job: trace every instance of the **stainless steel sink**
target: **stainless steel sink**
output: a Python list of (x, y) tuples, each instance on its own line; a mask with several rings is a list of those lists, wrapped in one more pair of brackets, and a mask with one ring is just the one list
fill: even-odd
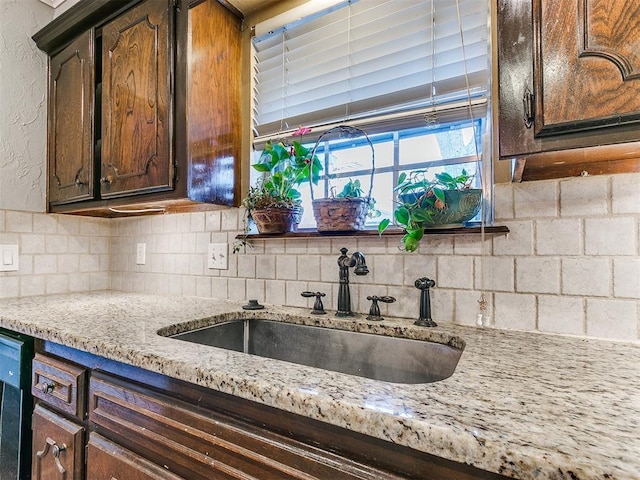
[(259, 319), (230, 321), (175, 335), (171, 338), (289, 362), (388, 382), (413, 384), (434, 382), (445, 379), (452, 375), (462, 353), (462, 349), (434, 342), (356, 332)]

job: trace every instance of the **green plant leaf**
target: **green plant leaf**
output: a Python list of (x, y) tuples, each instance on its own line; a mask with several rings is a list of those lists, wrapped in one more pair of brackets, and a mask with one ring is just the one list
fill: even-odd
[(395, 210), (394, 215), (397, 223), (404, 226), (408, 225), (410, 216), (409, 213), (408, 209), (402, 206), (400, 206)]
[(259, 172), (263, 173), (270, 172), (271, 168), (272, 167), (268, 164), (262, 163), (257, 163), (253, 165), (253, 168)]
[(434, 187), (432, 190), (435, 197), (439, 200), (444, 204), (445, 202), (445, 195), (443, 190), (439, 188)]
[(380, 222), (378, 226), (378, 234), (381, 235), (386, 229), (389, 225), (390, 224), (390, 220), (386, 218), (381, 221)]

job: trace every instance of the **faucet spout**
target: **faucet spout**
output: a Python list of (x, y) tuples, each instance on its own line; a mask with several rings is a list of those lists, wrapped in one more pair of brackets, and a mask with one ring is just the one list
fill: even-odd
[(348, 249), (343, 247), (341, 250), (341, 255), (338, 259), (339, 273), (338, 305), (336, 315), (339, 317), (354, 316), (351, 305), (351, 301), (349, 283), (349, 268), (354, 267), (354, 273), (357, 275), (365, 275), (369, 273), (364, 256), (361, 252), (357, 251), (350, 256), (347, 255)]

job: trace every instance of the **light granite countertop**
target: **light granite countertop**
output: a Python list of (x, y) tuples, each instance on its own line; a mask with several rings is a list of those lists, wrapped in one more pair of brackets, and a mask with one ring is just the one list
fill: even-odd
[(386, 383), (195, 344), (184, 349), (184, 343), (157, 335), (157, 330), (173, 331), (217, 322), (243, 312), (239, 304), (210, 299), (171, 297), (113, 292), (90, 293), (0, 300), (0, 326), (72, 347), (329, 423), (455, 461), (518, 479), (640, 479), (640, 345), (634, 344), (467, 327), (445, 324), (433, 329), (413, 327), (410, 320), (388, 319), (380, 323), (337, 319), (330, 314), (320, 318), (308, 314), (308, 310), (267, 306), (257, 316), (313, 324), (320, 322), (344, 328), (455, 343), (457, 337), (463, 338), (467, 346), (452, 377), (432, 384), (406, 385)]

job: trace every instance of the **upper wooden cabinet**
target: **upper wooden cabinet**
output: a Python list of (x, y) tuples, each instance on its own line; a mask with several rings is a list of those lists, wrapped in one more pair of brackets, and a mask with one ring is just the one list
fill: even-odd
[(50, 54), (49, 85), (49, 182), (49, 211), (114, 216), (120, 211), (129, 212), (150, 209), (155, 211), (200, 208), (200, 202), (236, 206), (240, 200), (240, 162), (241, 124), (240, 119), (241, 15), (215, 0), (130, 0), (116, 3), (105, 0), (83, 0), (61, 15), (33, 37), (39, 47)]
[(92, 199), (94, 194), (94, 163), (93, 159), (94, 129), (92, 111), (94, 103), (94, 30), (90, 29), (79, 37), (59, 53), (51, 57), (50, 62), (48, 116), (49, 201), (53, 206), (83, 200)]
[(168, 33), (173, 32), (170, 7), (167, 1), (145, 1), (106, 25), (102, 28), (102, 120), (101, 197), (106, 198), (164, 190), (170, 190), (173, 186), (173, 170), (171, 144), (172, 135), (170, 118), (172, 93), (169, 78), (172, 39)]
[[(599, 163), (596, 169), (631, 170), (639, 167), (640, 147), (636, 141), (640, 139), (640, 56), (637, 31), (640, 26), (640, 4), (633, 0), (498, 0), (499, 145), (501, 158), (519, 157), (539, 165), (555, 168), (556, 172), (549, 176), (562, 176), (563, 165), (566, 175), (590, 169), (584, 165)], [(571, 154), (551, 157), (540, 154), (578, 148)], [(615, 148), (589, 148), (602, 145), (619, 145)], [(610, 160), (618, 163), (606, 165)]]

